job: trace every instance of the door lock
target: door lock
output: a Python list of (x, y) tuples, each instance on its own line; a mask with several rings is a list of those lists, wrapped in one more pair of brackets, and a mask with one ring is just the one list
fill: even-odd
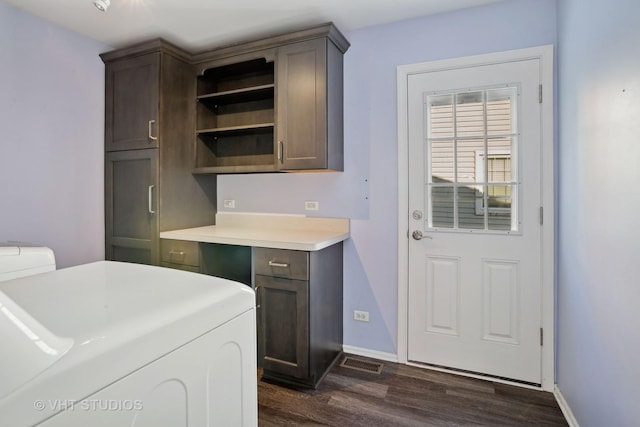
[(421, 220), (423, 216), (422, 211), (418, 210), (414, 210), (412, 213), (412, 216), (414, 220)]

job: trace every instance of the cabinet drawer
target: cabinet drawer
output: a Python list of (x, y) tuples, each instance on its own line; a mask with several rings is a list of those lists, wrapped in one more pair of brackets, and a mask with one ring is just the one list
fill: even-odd
[(254, 256), (255, 274), (299, 280), (308, 280), (309, 274), (309, 256), (308, 252), (300, 251), (265, 248), (255, 248)]
[(199, 247), (198, 242), (187, 241), (166, 239), (161, 239), (161, 261), (166, 263), (179, 264), (194, 266), (200, 266), (199, 257)]

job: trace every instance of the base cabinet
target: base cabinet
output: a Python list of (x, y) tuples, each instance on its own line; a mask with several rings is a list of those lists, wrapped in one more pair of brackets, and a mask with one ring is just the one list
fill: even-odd
[(309, 378), (309, 281), (284, 279), (275, 277), (256, 275), (255, 282), (257, 297), (256, 306), (259, 312), (258, 322), (259, 332), (258, 350), (261, 357), (262, 367), (265, 370), (290, 376), (294, 378)]
[(263, 379), (305, 387), (316, 388), (319, 383), (342, 352), (342, 289), (342, 242), (321, 250), (312, 252), (259, 248), (254, 248), (254, 262), (258, 336), (258, 362), (263, 369)]

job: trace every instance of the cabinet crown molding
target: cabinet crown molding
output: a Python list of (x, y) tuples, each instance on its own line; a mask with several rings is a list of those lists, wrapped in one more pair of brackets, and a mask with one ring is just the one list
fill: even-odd
[(186, 62), (191, 62), (192, 54), (169, 42), (161, 38), (154, 39), (134, 44), (125, 48), (106, 52), (99, 55), (104, 63), (110, 62), (115, 60), (145, 55), (150, 53), (161, 52), (170, 54)]
[(209, 50), (195, 54), (187, 51), (161, 38), (154, 39), (134, 44), (126, 48), (114, 50), (100, 54), (104, 63), (123, 58), (138, 56), (156, 52), (162, 52), (170, 54), (186, 62), (194, 64), (236, 56), (257, 51), (269, 49), (288, 44), (325, 37), (335, 45), (341, 53), (345, 53), (351, 45), (343, 34), (335, 26), (331, 22), (299, 30), (237, 43)]

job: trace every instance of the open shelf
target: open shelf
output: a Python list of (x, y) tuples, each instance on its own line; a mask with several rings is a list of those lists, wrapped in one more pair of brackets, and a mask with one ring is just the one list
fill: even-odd
[(273, 99), (274, 95), (274, 84), (265, 84), (267, 85), (262, 85), (232, 90), (201, 95), (197, 97), (198, 101), (210, 104), (231, 104), (262, 100), (267, 99)]
[(194, 173), (227, 173), (276, 171), (276, 162), (274, 148), (274, 129), (275, 75), (273, 62), (268, 62), (262, 57), (238, 63), (209, 68), (198, 79), (196, 102), (196, 128), (195, 135), (196, 153)]
[(274, 123), (261, 123), (255, 124), (246, 125), (204, 129), (196, 130), (196, 135), (209, 135), (215, 137), (237, 136), (244, 135), (250, 135), (263, 130), (273, 130)]

